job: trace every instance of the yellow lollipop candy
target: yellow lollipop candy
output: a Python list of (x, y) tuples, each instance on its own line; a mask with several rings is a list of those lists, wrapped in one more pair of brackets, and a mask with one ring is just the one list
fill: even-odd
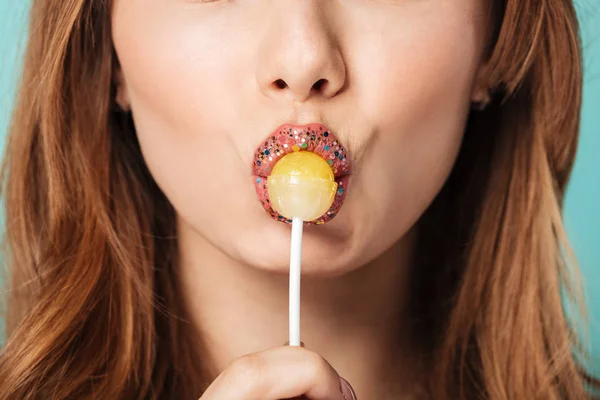
[(267, 186), (270, 199), (273, 209), (288, 219), (299, 218), (305, 221), (312, 221), (322, 216), (332, 205), (337, 189), (337, 184), (334, 179), (334, 174), (327, 162), (317, 154), (307, 151), (299, 151), (288, 154), (280, 159), (274, 166), (270, 175), (267, 179)]

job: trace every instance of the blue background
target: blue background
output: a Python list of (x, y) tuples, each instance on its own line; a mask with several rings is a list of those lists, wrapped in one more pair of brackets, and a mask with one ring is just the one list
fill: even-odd
[[(582, 28), (582, 39), (585, 60), (584, 103), (580, 145), (574, 170), (566, 199), (565, 220), (568, 232), (579, 261), (585, 281), (586, 296), (590, 317), (591, 329), (589, 333), (591, 340), (590, 347), (596, 358), (600, 360), (600, 160), (598, 156), (600, 152), (600, 0), (580, 0), (576, 2)], [(19, 73), (20, 57), (25, 46), (28, 0), (0, 0), (0, 146), (4, 147), (6, 132)], [(600, 361), (595, 362), (596, 375), (600, 375)]]

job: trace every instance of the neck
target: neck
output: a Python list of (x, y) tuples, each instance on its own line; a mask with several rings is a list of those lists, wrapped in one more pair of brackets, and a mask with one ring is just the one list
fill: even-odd
[[(402, 324), (409, 293), (410, 252), (412, 235), (408, 235), (382, 255), (368, 264), (343, 275), (332, 278), (303, 276), (301, 288), (301, 339), (309, 350), (319, 353), (343, 376), (351, 382), (358, 394), (363, 393), (369, 398), (391, 398), (391, 392), (397, 394), (397, 385), (404, 385), (404, 380), (415, 367), (409, 359), (409, 327)], [(215, 372), (219, 373), (233, 360), (243, 355), (283, 345), (288, 339), (288, 276), (270, 272), (239, 263), (218, 250), (183, 222), (179, 221), (179, 241), (183, 295), (193, 322), (200, 332)], [(405, 394), (407, 388), (401, 388)]]

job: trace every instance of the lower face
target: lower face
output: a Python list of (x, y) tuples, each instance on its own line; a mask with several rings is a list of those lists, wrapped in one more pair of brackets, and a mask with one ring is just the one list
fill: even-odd
[(303, 268), (306, 273), (339, 274), (370, 262), (407, 234), (441, 189), (457, 157), (483, 52), (487, 14), (482, 0), (387, 0), (303, 1), (281, 0), (194, 1), (186, 0), (115, 0), (113, 8), (113, 37), (123, 76), (122, 88), (129, 100), (142, 152), (150, 172), (176, 210), (182, 229), (206, 241), (224, 254), (252, 267), (284, 272), (288, 269), (290, 228), (267, 213), (256, 195), (252, 167), (256, 150), (280, 125), (321, 123), (328, 127), (345, 147), (352, 166), (342, 207), (334, 218), (324, 224), (306, 226), (303, 242)]

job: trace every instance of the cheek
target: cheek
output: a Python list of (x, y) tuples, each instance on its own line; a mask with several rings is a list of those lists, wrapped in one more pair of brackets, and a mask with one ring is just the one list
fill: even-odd
[[(361, 173), (355, 178), (359, 187), (370, 187), (360, 196), (367, 197), (382, 210), (388, 210), (397, 223), (366, 228), (367, 236), (383, 229), (388, 238), (398, 237), (415, 222), (429, 205), (441, 188), (452, 168), (460, 147), (469, 110), (470, 96), (475, 75), (480, 63), (481, 45), (478, 28), (471, 20), (445, 13), (439, 13), (429, 19), (421, 19), (417, 25), (402, 20), (396, 27), (385, 28), (386, 34), (353, 36), (352, 41), (362, 42), (351, 55), (355, 87), (362, 114), (373, 124), (376, 133), (365, 155)], [(372, 221), (381, 219), (373, 215)]]
[[(155, 2), (149, 7), (143, 7), (139, 1), (121, 1), (113, 15), (113, 38), (121, 66), (127, 81), (127, 90), (130, 97), (139, 141), (147, 165), (156, 181), (182, 216), (195, 219), (198, 224), (209, 223), (200, 219), (210, 217), (210, 213), (198, 212), (198, 208), (211, 209), (218, 213), (223, 206), (222, 197), (233, 185), (253, 192), (247, 171), (240, 172), (241, 164), (231, 139), (232, 128), (228, 126), (235, 100), (230, 94), (236, 92), (226, 88), (237, 83), (231, 80), (238, 75), (235, 70), (239, 64), (233, 61), (237, 53), (233, 41), (228, 38), (230, 27), (220, 19), (208, 18), (203, 22), (203, 15), (188, 10), (186, 14), (173, 7), (167, 7)], [(237, 202), (238, 209), (248, 206)], [(223, 45), (214, 45), (217, 37)]]
[[(120, 63), (126, 77), (128, 90), (135, 109), (160, 112), (160, 118), (179, 132), (189, 132), (198, 133), (198, 121), (210, 121), (210, 116), (219, 115), (226, 108), (215, 94), (220, 92), (227, 93), (232, 77), (238, 76), (236, 68), (240, 64), (234, 62), (237, 52), (229, 24), (220, 22), (227, 21), (226, 15), (221, 19), (205, 18), (202, 14), (155, 2), (146, 8), (138, 1), (122, 1), (113, 14), (113, 37)], [(214, 44), (217, 39), (220, 45)]]
[(433, 118), (454, 124), (461, 119), (469, 101), (469, 96), (480, 61), (482, 39), (480, 26), (470, 19), (453, 15), (450, 11), (446, 13), (439, 12), (425, 17), (412, 16), (419, 24), (396, 18), (394, 27), (383, 27), (384, 35), (380, 31), (351, 38), (355, 51), (350, 56), (352, 60), (352, 72), (357, 78), (357, 97), (364, 112), (373, 121), (383, 128), (392, 128), (401, 121), (400, 125), (411, 130), (425, 125)]

